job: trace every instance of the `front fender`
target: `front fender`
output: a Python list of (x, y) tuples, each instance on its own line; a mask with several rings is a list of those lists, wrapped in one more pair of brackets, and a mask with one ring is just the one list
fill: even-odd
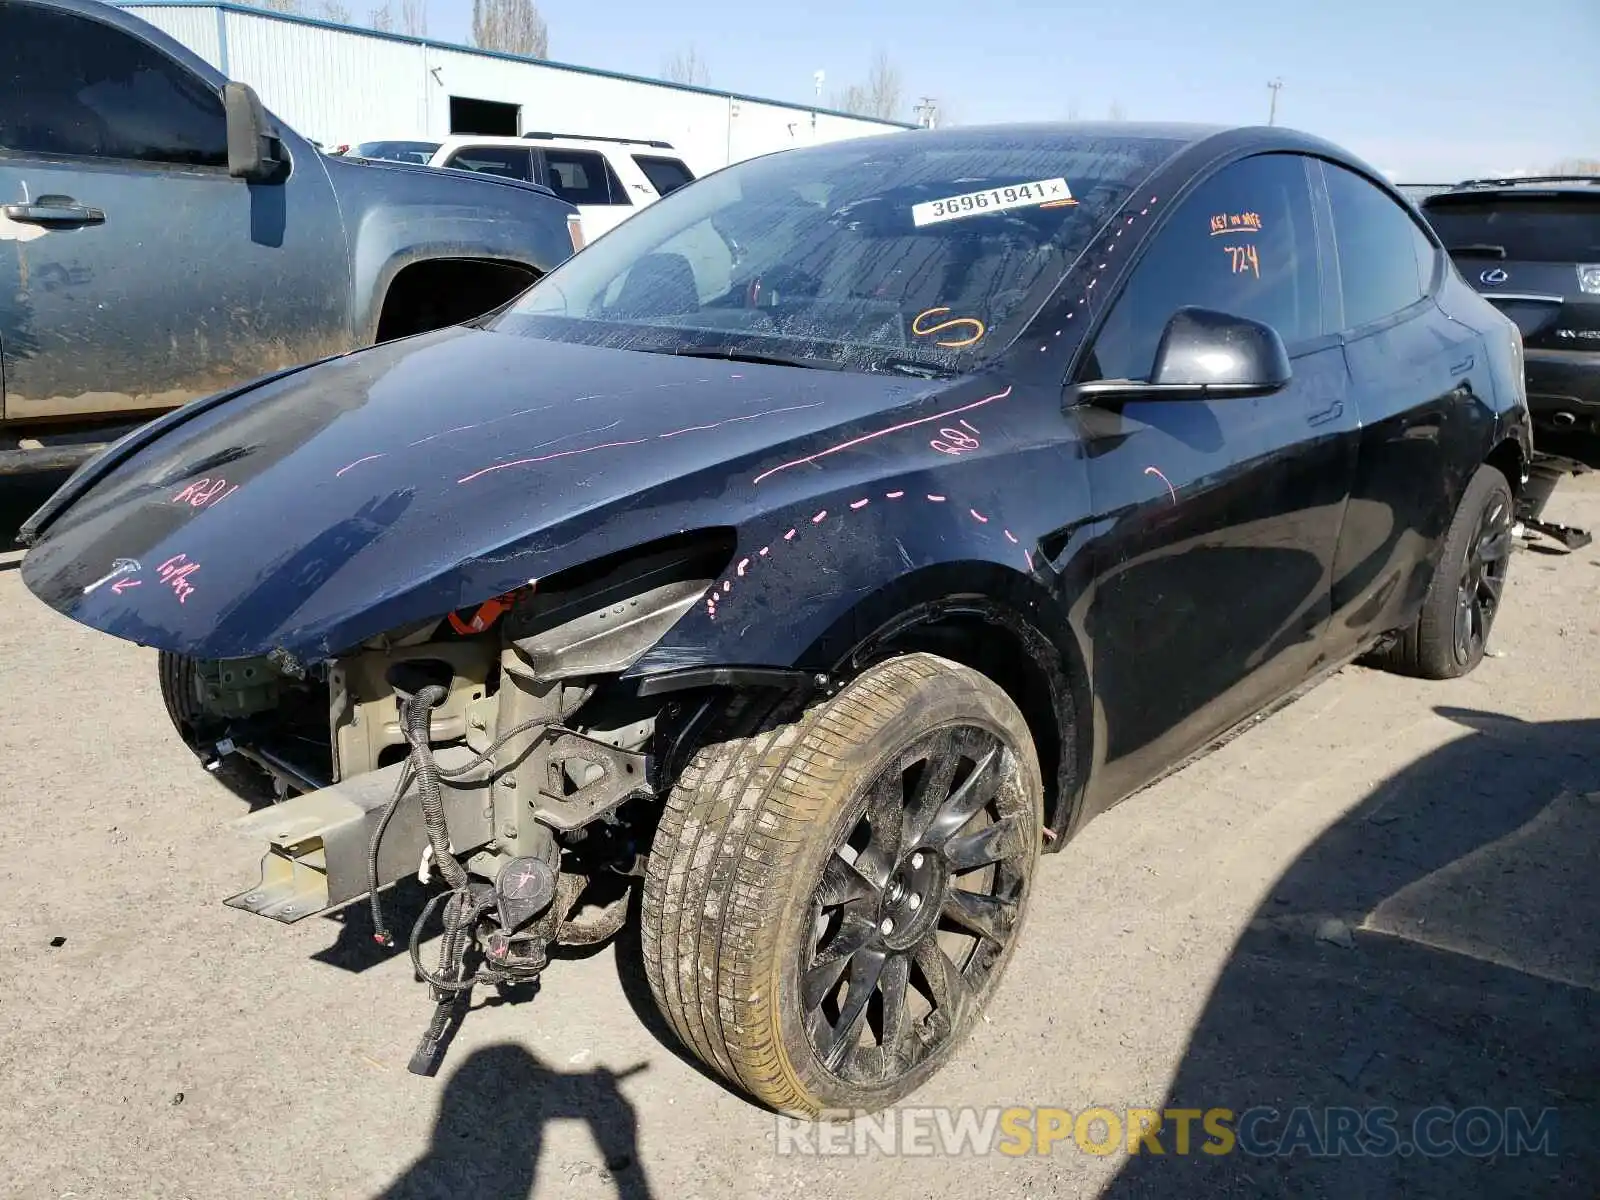
[(933, 599), (925, 581), (938, 577), (941, 588), (985, 594), (998, 590), (1029, 597), (1029, 604), (1045, 593), (1037, 575), (1046, 567), (1040, 554), (1037, 506), (1017, 503), (1017, 490), (996, 488), (995, 461), (976, 460), (812, 492), (775, 511), (763, 513), (740, 525), (736, 553), (705, 599), (628, 672), (635, 677), (686, 667), (732, 665), (800, 667), (828, 671), (897, 606)]

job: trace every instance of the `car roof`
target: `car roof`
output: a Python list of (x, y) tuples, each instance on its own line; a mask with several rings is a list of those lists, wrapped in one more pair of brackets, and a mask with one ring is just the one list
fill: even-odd
[(1465, 195), (1523, 194), (1577, 194), (1600, 195), (1600, 175), (1546, 175), (1542, 176), (1520, 176), (1465, 180), (1426, 198), (1425, 205), (1436, 200), (1457, 199)]
[(678, 153), (669, 148), (662, 150), (664, 144), (643, 139), (621, 139), (595, 140), (557, 135), (540, 137), (522, 136), (453, 134), (439, 141), (441, 149), (454, 149), (463, 146), (514, 146), (526, 148), (560, 146), (605, 152), (608, 147), (619, 151), (662, 153)]

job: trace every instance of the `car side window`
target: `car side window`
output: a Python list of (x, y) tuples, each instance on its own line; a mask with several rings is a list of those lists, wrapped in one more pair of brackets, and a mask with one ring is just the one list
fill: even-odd
[(531, 150), (515, 147), (489, 146), (466, 146), (455, 152), (444, 165), (451, 168), (467, 170), (526, 181), (532, 181)]
[(1387, 317), (1417, 302), (1431, 287), (1438, 250), (1409, 213), (1384, 192), (1354, 172), (1331, 163), (1322, 164), (1332, 211), (1344, 311), (1341, 327), (1348, 330)]
[(546, 182), (559, 197), (575, 205), (606, 205), (612, 202), (608, 180), (608, 168), (603, 156), (595, 152), (550, 149), (543, 151), (546, 167)]
[(1305, 160), (1296, 155), (1276, 153), (1247, 158), (1222, 169), (1203, 183), (1179, 204), (1156, 234), (1108, 314), (1079, 377), (1149, 380), (1157, 347), (1168, 320), (1183, 306), (1197, 306), (1271, 324), (1289, 348), (1321, 333), (1321, 295), (1317, 245)]
[(633, 155), (633, 159), (661, 197), (693, 181), (694, 175), (681, 160), (669, 157), (646, 155)]
[(200, 78), (152, 46), (117, 28), (73, 14), (19, 3), (0, 4), (0, 125), (0, 150), (209, 167), (227, 166), (226, 121), (220, 95)]

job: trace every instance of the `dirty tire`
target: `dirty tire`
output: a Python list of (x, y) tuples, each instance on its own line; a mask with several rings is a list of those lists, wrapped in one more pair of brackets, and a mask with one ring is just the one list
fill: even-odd
[(1018, 938), (1042, 839), (1042, 780), (1025, 719), (1002, 689), (975, 670), (919, 652), (875, 665), (835, 695), (806, 708), (773, 693), (744, 693), (728, 701), (667, 799), (648, 863), (641, 913), (644, 965), (656, 1002), (677, 1035), (701, 1061), (764, 1105), (799, 1116), (879, 1109), (914, 1090), (952, 1057), (991, 996)]
[[(168, 715), (181, 738), (203, 760), (198, 745), (221, 736), (201, 709), (197, 693), (195, 660), (161, 650), (158, 655), (159, 685)], [(211, 775), (236, 795), (256, 806), (274, 802), (277, 798), (270, 775), (239, 755), (228, 755)]]
[(1369, 657), (1370, 664), (1396, 673), (1436, 680), (1454, 679), (1472, 671), (1483, 658), (1489, 636), (1500, 607), (1512, 547), (1513, 497), (1505, 476), (1493, 466), (1482, 465), (1471, 478), (1448, 530), (1436, 570), (1415, 625), (1404, 631), (1390, 647)]

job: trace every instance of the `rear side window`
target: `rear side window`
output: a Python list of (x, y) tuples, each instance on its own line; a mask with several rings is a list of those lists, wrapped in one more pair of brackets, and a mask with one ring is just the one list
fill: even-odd
[(546, 183), (560, 198), (576, 205), (605, 205), (613, 203), (628, 203), (624, 195), (613, 201), (608, 177), (609, 169), (603, 156), (595, 152), (551, 149), (543, 151), (546, 167)]
[(24, 4), (0, 3), (0, 144), (0, 150), (211, 167), (227, 165), (226, 124), (220, 96), (202, 80), (153, 47), (120, 30), (83, 17)]
[(1552, 196), (1506, 195), (1439, 198), (1426, 205), (1424, 213), (1451, 253), (1463, 256), (1531, 262), (1584, 263), (1600, 262), (1600, 186), (1594, 188), (1596, 195)]
[(1250, 158), (1226, 167), (1199, 186), (1170, 216), (1140, 261), (1098, 335), (1085, 378), (1149, 379), (1157, 346), (1168, 321), (1180, 307), (1197, 306), (1271, 324), (1289, 347), (1321, 334), (1320, 279), (1316, 238), (1305, 161), (1296, 155), (1274, 154)]
[(448, 167), (528, 181), (533, 179), (531, 150), (514, 147), (483, 146), (467, 146), (455, 152), (444, 165)]
[(634, 155), (633, 159), (660, 196), (664, 196), (694, 180), (693, 174), (683, 162), (674, 158), (645, 155)]
[(1344, 312), (1341, 328), (1352, 329), (1389, 316), (1417, 302), (1430, 288), (1438, 251), (1409, 212), (1384, 192), (1354, 172), (1326, 162), (1323, 166), (1333, 218)]

